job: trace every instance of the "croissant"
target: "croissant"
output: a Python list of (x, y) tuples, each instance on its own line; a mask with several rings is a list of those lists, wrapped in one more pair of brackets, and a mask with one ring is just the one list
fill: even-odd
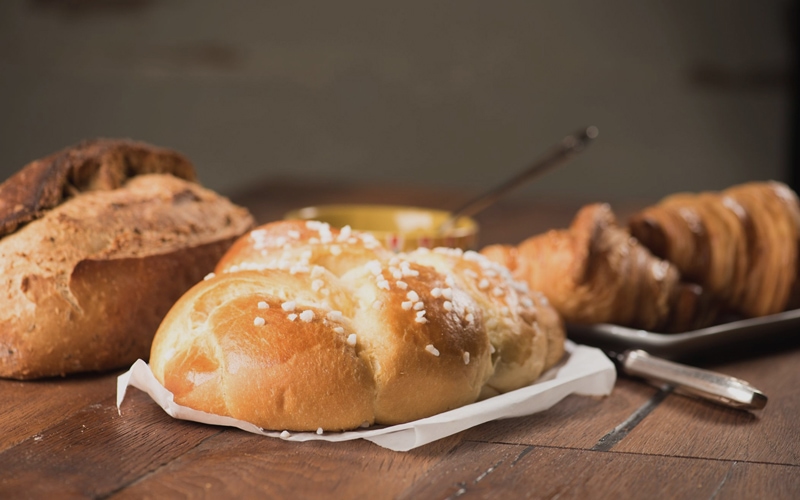
[(593, 204), (582, 207), (567, 230), (552, 230), (529, 238), (518, 245), (490, 245), (480, 251), (484, 256), (509, 268), (514, 278), (527, 282), (530, 288), (541, 291), (567, 323), (581, 324), (608, 323), (665, 332), (683, 331), (709, 322), (713, 314), (701, 287), (681, 281), (681, 275), (676, 266), (653, 255), (624, 229), (617, 224), (616, 218), (608, 204)]
[(771, 181), (742, 184), (723, 191), (673, 195), (633, 216), (629, 221), (630, 233), (655, 254), (674, 263), (684, 277), (699, 284), (729, 309), (745, 317), (756, 317), (777, 313), (798, 305), (798, 239), (800, 235), (800, 207), (796, 193), (782, 183)]
[(531, 383), (563, 356), (565, 336), (562, 320), (540, 295), (528, 294), (526, 285), (513, 281), (510, 272), (477, 253), (451, 249), (421, 250), (404, 254), (393, 254), (367, 233), (334, 228), (320, 222), (282, 221), (264, 225), (241, 237), (218, 263), (215, 273), (184, 294), (170, 310), (157, 332), (151, 348), (150, 366), (157, 379), (174, 394), (175, 402), (195, 409), (245, 420), (266, 429), (304, 431), (353, 429), (363, 425), (400, 423), (422, 418)]

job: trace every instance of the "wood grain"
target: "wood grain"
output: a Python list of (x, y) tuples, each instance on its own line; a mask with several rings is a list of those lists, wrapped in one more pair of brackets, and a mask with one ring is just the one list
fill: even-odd
[(618, 451), (633, 451), (663, 455), (686, 456), (794, 465), (800, 465), (800, 356), (800, 349), (777, 354), (765, 359), (755, 359), (713, 367), (718, 371), (746, 380), (766, 393), (770, 399), (763, 410), (748, 412), (730, 409), (680, 396), (671, 396), (631, 433), (628, 438), (618, 446)]
[(542, 413), (520, 418), (490, 422), (466, 431), (463, 439), (491, 443), (523, 444), (541, 446), (557, 446), (590, 449), (605, 435), (612, 430), (653, 396), (657, 389), (643, 383), (623, 378), (618, 380), (610, 397), (569, 396), (552, 408)]
[(228, 431), (209, 439), (177, 460), (119, 493), (116, 498), (211, 497), (216, 498), (237, 498), (245, 496), (254, 496), (266, 498), (392, 498), (415, 483), (430, 467), (446, 458), (460, 442), (460, 436), (453, 436), (405, 453), (393, 452), (362, 440), (340, 443), (332, 443), (317, 441), (298, 443), (233, 431)]
[(729, 461), (708, 461), (679, 457), (665, 457), (636, 454), (611, 453), (533, 446), (489, 444), (465, 442), (434, 467), (412, 487), (404, 491), (398, 498), (560, 498), (670, 498), (674, 499), (723, 498), (791, 498), (792, 488), (800, 483), (794, 467), (773, 467), (766, 471), (764, 466), (757, 464), (745, 464)]
[(91, 497), (106, 495), (124, 487), (135, 480), (182, 455), (209, 437), (219, 433), (219, 428), (175, 420), (168, 416), (143, 393), (134, 389), (124, 402), (121, 416), (117, 411), (114, 396), (84, 407), (51, 427), (39, 432), (0, 454), (0, 498)]
[(116, 392), (116, 373), (99, 375), (85, 375), (36, 381), (28, 381), (0, 380), (0, 401), (5, 403), (0, 405), (0, 419), (2, 423), (0, 435), (0, 451), (4, 450), (68, 417), (75, 412), (103, 401)]

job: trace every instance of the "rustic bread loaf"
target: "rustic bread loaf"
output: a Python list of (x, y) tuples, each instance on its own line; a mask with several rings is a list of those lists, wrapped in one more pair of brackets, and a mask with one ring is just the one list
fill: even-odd
[(391, 254), (367, 233), (333, 228), (320, 222), (283, 221), (267, 224), (242, 237), (220, 261), (216, 275), (196, 285), (176, 303), (159, 328), (151, 349), (150, 366), (157, 379), (174, 394), (176, 402), (196, 409), (245, 420), (267, 429), (302, 431), (354, 429), (364, 424), (395, 424), (428, 416), (531, 383), (563, 356), (565, 339), (563, 325), (544, 300), (531, 298), (523, 285), (512, 281), (509, 271), (475, 253), (449, 249), (421, 250), (406, 254)]
[(192, 165), (175, 153), (130, 141), (94, 141), (33, 163), (1, 186), (0, 218), (7, 233), (0, 242), (0, 377), (26, 379), (123, 367), (148, 354), (151, 340), (161, 320), (177, 298), (210, 271), (231, 243), (254, 224), (249, 212), (195, 183)]

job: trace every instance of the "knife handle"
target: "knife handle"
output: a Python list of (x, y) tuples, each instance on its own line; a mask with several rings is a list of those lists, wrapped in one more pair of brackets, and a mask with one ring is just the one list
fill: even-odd
[(676, 392), (698, 397), (723, 405), (739, 409), (763, 409), (767, 402), (767, 396), (744, 381), (718, 373), (693, 367), (654, 357), (642, 350), (628, 350), (620, 356), (619, 361), (623, 371), (627, 374), (668, 384), (674, 387)]

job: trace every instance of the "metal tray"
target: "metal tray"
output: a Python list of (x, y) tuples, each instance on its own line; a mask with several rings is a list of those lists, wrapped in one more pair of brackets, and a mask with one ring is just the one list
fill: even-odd
[(668, 359), (679, 360), (702, 356), (707, 356), (723, 350), (755, 344), (783, 341), (794, 338), (800, 342), (800, 308), (773, 315), (730, 322), (688, 332), (672, 334), (665, 334), (607, 324), (583, 325), (567, 325), (568, 336), (575, 342), (598, 347), (605, 350), (620, 353), (628, 349), (642, 349), (655, 356)]

